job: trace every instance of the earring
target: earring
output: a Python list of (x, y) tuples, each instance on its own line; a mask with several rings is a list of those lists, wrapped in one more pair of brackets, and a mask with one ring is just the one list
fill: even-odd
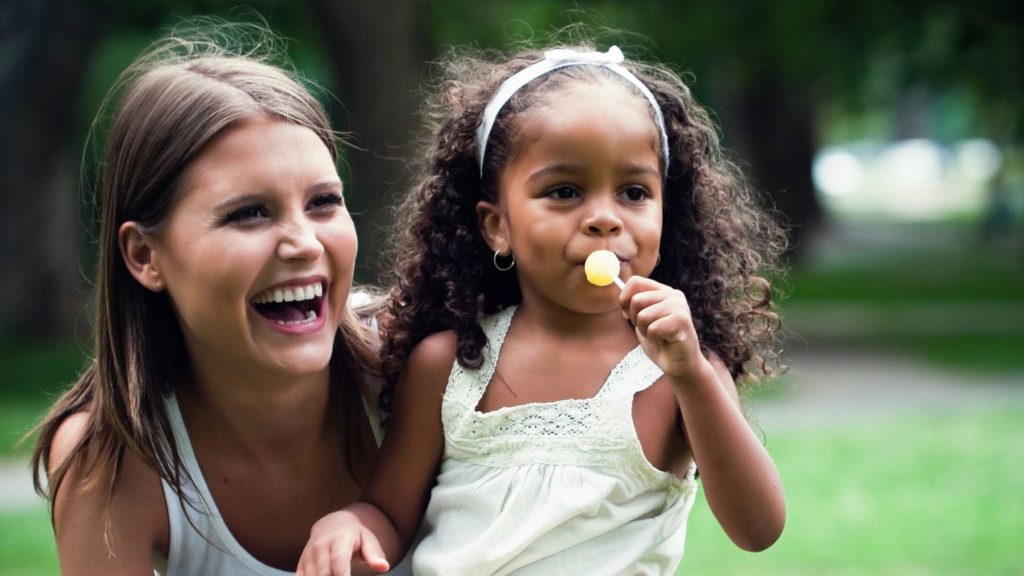
[(515, 261), (514, 256), (510, 254), (507, 258), (511, 261), (505, 266), (500, 266), (498, 259), (501, 255), (499, 250), (495, 250), (492, 260), (495, 268), (501, 272), (506, 272), (512, 269), (515, 265)]

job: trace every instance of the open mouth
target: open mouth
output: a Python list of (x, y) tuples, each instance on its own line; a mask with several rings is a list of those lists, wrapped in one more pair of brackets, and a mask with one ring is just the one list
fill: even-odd
[(252, 298), (251, 302), (256, 312), (262, 316), (281, 325), (296, 325), (314, 322), (322, 312), (324, 286), (322, 282), (318, 281), (307, 285), (273, 288), (258, 294)]

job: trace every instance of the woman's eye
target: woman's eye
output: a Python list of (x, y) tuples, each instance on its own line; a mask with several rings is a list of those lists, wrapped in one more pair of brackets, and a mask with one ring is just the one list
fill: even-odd
[(579, 191), (574, 187), (566, 185), (562, 185), (553, 188), (548, 191), (548, 196), (558, 200), (566, 200), (575, 198), (579, 196)]
[(639, 202), (649, 197), (648, 189), (638, 186), (630, 186), (622, 192), (623, 196), (630, 202)]
[(254, 205), (248, 205), (235, 210), (229, 213), (225, 218), (225, 223), (241, 223), (253, 221), (260, 218), (267, 217), (269, 214), (265, 207), (261, 205), (256, 204)]
[(321, 210), (344, 205), (344, 201), (341, 195), (332, 193), (325, 193), (323, 194), (319, 194), (312, 199), (309, 204), (309, 209), (316, 210)]

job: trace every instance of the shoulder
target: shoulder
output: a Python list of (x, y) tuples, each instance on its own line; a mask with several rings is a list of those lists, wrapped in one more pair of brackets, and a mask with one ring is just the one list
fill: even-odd
[(457, 344), (456, 334), (452, 329), (441, 332), (435, 333), (425, 338), (415, 346), (409, 357), (409, 366), (415, 365), (419, 368), (450, 369), (455, 359)]
[(76, 449), (87, 437), (92, 426), (92, 414), (81, 411), (70, 416), (58, 426), (50, 452), (50, 474), (69, 458), (73, 458), (53, 503), (53, 516), (58, 554), (63, 567), (75, 566), (74, 573), (93, 574), (151, 571), (151, 554), (154, 549), (165, 553), (168, 541), (166, 505), (159, 475), (140, 458), (126, 449), (119, 466), (108, 453), (92, 445)]
[(457, 346), (457, 339), (454, 331), (450, 330), (430, 335), (422, 340), (411, 352), (399, 381), (399, 387), (404, 388), (406, 393), (419, 394), (432, 394), (443, 393), (455, 362)]
[(46, 472), (50, 475), (70, 457), (75, 448), (83, 439), (91, 422), (91, 414), (87, 412), (79, 412), (69, 416), (60, 423), (53, 437), (49, 454), (49, 470)]

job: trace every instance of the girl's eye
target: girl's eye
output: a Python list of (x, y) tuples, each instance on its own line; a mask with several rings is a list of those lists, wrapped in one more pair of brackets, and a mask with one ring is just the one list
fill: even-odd
[(622, 194), (629, 202), (639, 202), (644, 200), (650, 196), (648, 190), (640, 186), (630, 186), (623, 191)]
[(561, 185), (553, 188), (548, 191), (548, 196), (558, 200), (567, 200), (575, 198), (579, 196), (579, 191), (574, 187), (567, 185)]
[(309, 209), (314, 210), (325, 210), (344, 205), (344, 201), (341, 195), (333, 193), (323, 193), (316, 196), (309, 202)]
[(264, 206), (258, 204), (244, 206), (229, 213), (224, 219), (225, 223), (245, 223), (269, 216), (268, 212)]

